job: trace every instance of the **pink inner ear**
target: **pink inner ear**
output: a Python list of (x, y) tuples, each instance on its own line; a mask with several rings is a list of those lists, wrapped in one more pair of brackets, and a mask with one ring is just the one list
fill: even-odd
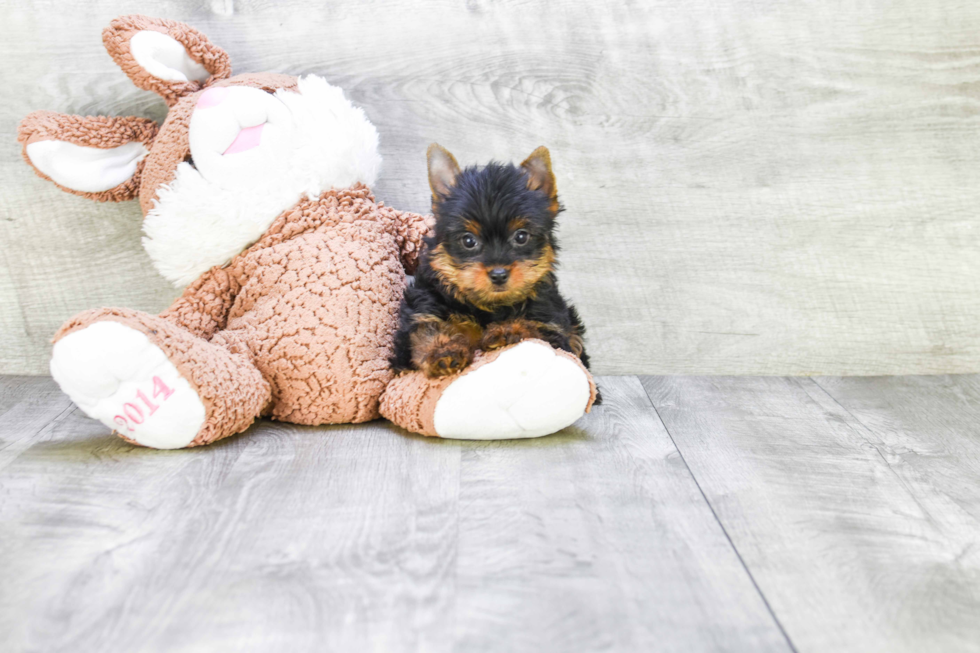
[(202, 109), (210, 108), (218, 105), (223, 102), (231, 90), (226, 87), (213, 87), (206, 90), (200, 97), (195, 108)]
[(265, 123), (255, 126), (242, 129), (235, 139), (223, 153), (225, 155), (243, 152), (253, 148), (260, 144), (261, 136)]

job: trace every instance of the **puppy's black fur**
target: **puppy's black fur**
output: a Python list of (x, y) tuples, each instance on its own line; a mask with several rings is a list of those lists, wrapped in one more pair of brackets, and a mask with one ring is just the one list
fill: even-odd
[(433, 193), (434, 233), (426, 239), (413, 286), (407, 289), (400, 310), (400, 327), (395, 337), (394, 370), (420, 369), (430, 377), (456, 373), (470, 363), (474, 349), (492, 350), (528, 338), (541, 338), (557, 348), (576, 354), (588, 369), (590, 360), (583, 347), (584, 328), (575, 308), (560, 295), (554, 272), (558, 247), (555, 235), (556, 216), (562, 209), (558, 201), (548, 150), (539, 147), (521, 166), (493, 162), (482, 168), (470, 167), (460, 171), (452, 155), (435, 144), (429, 150), (429, 175)]

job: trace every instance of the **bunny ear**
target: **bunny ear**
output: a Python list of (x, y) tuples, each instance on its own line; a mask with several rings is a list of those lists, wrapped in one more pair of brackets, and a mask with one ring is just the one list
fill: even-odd
[(157, 93), (171, 106), (182, 97), (199, 90), (209, 83), (226, 78), (231, 74), (230, 58), (226, 52), (209, 41), (202, 33), (183, 23), (139, 15), (116, 17), (103, 32), (103, 42), (109, 54), (137, 87)]
[(144, 159), (158, 130), (156, 123), (147, 119), (135, 117), (83, 117), (47, 111), (38, 111), (30, 114), (21, 121), (18, 130), (18, 140), (23, 146), (23, 157), (41, 177), (50, 180), (65, 191), (99, 201), (126, 201), (137, 196)]

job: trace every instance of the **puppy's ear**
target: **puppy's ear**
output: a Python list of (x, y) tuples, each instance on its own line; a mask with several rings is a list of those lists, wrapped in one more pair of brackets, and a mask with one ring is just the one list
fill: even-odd
[(531, 190), (538, 190), (546, 194), (550, 199), (555, 200), (557, 196), (556, 182), (552, 169), (551, 159), (549, 151), (546, 147), (540, 146), (532, 152), (530, 156), (522, 162), (521, 166), (528, 175), (527, 188)]
[(449, 195), (461, 170), (456, 160), (450, 152), (436, 143), (432, 143), (427, 150), (428, 176), (434, 203), (440, 201)]

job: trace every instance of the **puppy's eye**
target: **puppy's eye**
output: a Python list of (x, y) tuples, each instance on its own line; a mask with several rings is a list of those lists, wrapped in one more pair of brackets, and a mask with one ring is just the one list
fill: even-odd
[(479, 242), (476, 237), (469, 233), (466, 233), (460, 238), (460, 242), (464, 248), (472, 250), (478, 246)]
[(522, 229), (517, 231), (516, 231), (513, 237), (516, 244), (523, 245), (527, 243), (530, 237), (530, 235), (528, 231)]

